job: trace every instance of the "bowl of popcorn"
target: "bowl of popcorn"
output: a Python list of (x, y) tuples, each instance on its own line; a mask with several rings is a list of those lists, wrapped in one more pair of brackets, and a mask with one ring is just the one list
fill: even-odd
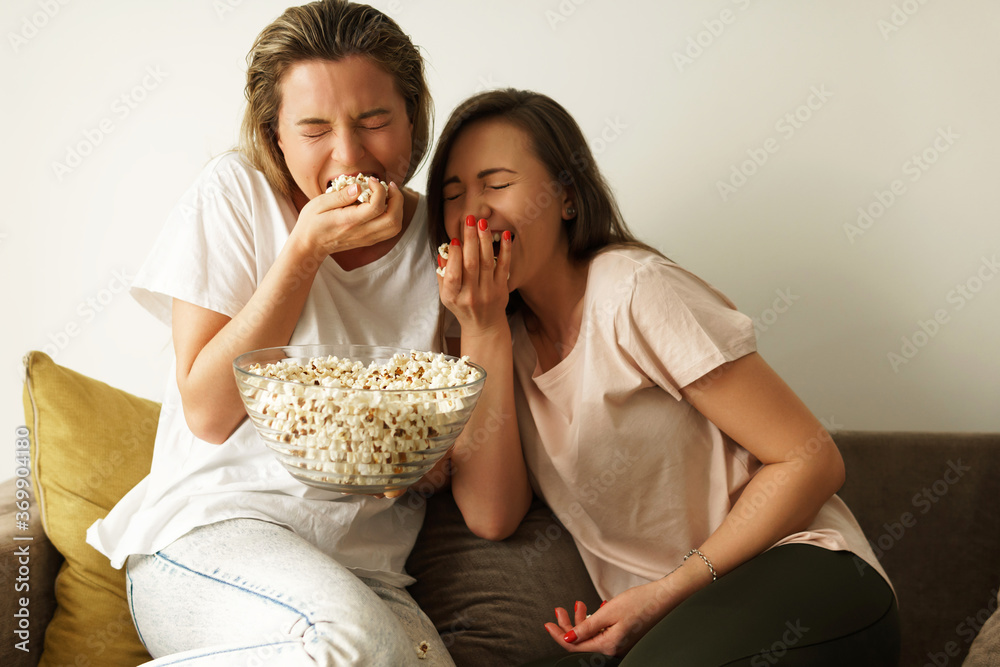
[(437, 353), (359, 345), (310, 345), (276, 347), (252, 351), (237, 357), (233, 363), (237, 384), (249, 417), (260, 437), (294, 478), (308, 485), (339, 492), (373, 494), (404, 489), (420, 479), (443, 457), (464, 428), (478, 400), (486, 378), (485, 370), (467, 360)]

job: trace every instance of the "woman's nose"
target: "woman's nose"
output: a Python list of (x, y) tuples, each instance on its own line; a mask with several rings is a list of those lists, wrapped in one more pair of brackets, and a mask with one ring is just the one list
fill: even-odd
[(334, 138), (334, 144), (331, 153), (334, 160), (344, 165), (355, 165), (360, 163), (360, 159), (364, 156), (366, 152), (363, 144), (354, 132), (349, 131), (336, 134)]
[(476, 220), (483, 219), (489, 220), (492, 213), (492, 209), (488, 204), (483, 196), (474, 196), (469, 198), (468, 205), (469, 210), (464, 213), (475, 216)]

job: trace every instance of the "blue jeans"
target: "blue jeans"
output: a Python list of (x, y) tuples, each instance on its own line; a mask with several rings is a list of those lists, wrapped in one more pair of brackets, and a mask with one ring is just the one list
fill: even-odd
[[(234, 519), (197, 528), (154, 555), (130, 555), (127, 564), (127, 589), (133, 620), (146, 649), (157, 659), (146, 665), (281, 666), (454, 666), (433, 625), (405, 590), (353, 574), (331, 557), (282, 526), (254, 519)], [(426, 659), (418, 661), (417, 644), (428, 643)]]

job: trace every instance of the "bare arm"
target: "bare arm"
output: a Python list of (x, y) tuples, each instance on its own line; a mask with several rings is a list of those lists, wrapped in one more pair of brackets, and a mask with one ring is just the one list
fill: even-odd
[(357, 193), (345, 190), (314, 198), (304, 207), (287, 242), (243, 309), (234, 318), (179, 300), (174, 300), (172, 310), (172, 328), (176, 361), (177, 381), (188, 426), (197, 437), (214, 444), (223, 443), (246, 416), (235, 382), (232, 363), (236, 356), (251, 350), (288, 344), (298, 320), (321, 262), (330, 253), (370, 244), (393, 236), (399, 231), (402, 217), (402, 197), (397, 189), (387, 201), (385, 191), (380, 189), (367, 204), (352, 204)]
[(828, 432), (791, 389), (756, 352), (726, 365), (720, 376), (705, 387), (684, 392), (687, 400), (706, 417), (765, 464), (752, 479), (723, 523), (702, 546), (721, 575), (763, 551), (785, 536), (806, 529), (823, 506), (843, 485), (845, 473), (842, 457)]
[[(724, 521), (699, 548), (711, 562), (720, 577), (788, 535), (805, 529), (844, 481), (844, 466), (840, 454), (828, 432), (795, 394), (757, 353), (752, 353), (723, 366), (713, 378), (682, 389), (683, 395), (697, 410), (765, 464), (751, 480)], [(565, 610), (560, 616), (560, 625), (547, 624), (550, 633), (560, 644), (575, 651), (604, 650), (613, 653), (629, 648), (653, 625), (686, 598), (712, 582), (712, 574), (705, 562), (695, 555), (662, 579), (625, 591), (586, 619), (585, 608), (573, 627)], [(573, 644), (563, 641), (563, 633), (572, 628), (578, 638)], [(606, 626), (609, 631), (598, 634)]]
[(172, 309), (173, 333), (177, 379), (186, 420), (193, 433), (205, 441), (217, 444), (224, 442), (246, 416), (234, 379), (232, 364), (235, 357), (250, 350), (287, 344), (300, 315), (319, 264), (307, 261), (308, 255), (292, 247), (285, 247), (250, 300), (234, 319), (175, 298)]
[(492, 334), (462, 337), (462, 352), (487, 369), (488, 377), (476, 409), (452, 451), (452, 488), (455, 499), (470, 529), (481, 537), (494, 540), (504, 539), (514, 532), (526, 513), (531, 500), (531, 492), (521, 446), (514, 406), (513, 385), (513, 372), (510, 331)]
[(495, 540), (503, 539), (513, 533), (527, 512), (532, 495), (522, 451), (514, 408), (512, 342), (505, 311), (508, 295), (507, 281), (510, 259), (510, 241), (504, 238), (495, 267), (492, 248), (492, 232), (463, 224), (464, 242), (462, 247), (452, 246), (444, 277), (440, 279), (442, 302), (455, 313), (462, 326), (461, 353), (486, 369), (487, 379), (475, 411), (452, 451), (452, 488), (455, 499), (470, 529), (479, 536)]

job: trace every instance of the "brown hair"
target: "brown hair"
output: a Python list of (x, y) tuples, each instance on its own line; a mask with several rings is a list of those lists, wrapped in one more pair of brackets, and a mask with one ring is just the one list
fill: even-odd
[(264, 174), (273, 187), (290, 197), (296, 187), (277, 143), (277, 122), (281, 99), (281, 80), (292, 64), (308, 60), (337, 61), (351, 55), (365, 56), (393, 77), (397, 90), (406, 102), (407, 112), (413, 125), (411, 154), (404, 182), (411, 177), (424, 157), (429, 143), (432, 114), (432, 103), (424, 76), (422, 57), (410, 39), (392, 19), (370, 6), (339, 0), (319, 0), (306, 5), (291, 7), (260, 33), (247, 57), (248, 68), (245, 95), (247, 103), (242, 123), (239, 150), (253, 166)]
[(453, 145), (463, 129), (478, 121), (489, 119), (502, 119), (523, 130), (528, 136), (533, 153), (546, 167), (552, 179), (572, 191), (576, 217), (563, 222), (568, 235), (570, 258), (579, 261), (587, 260), (612, 245), (633, 245), (660, 253), (639, 241), (626, 226), (610, 187), (600, 172), (580, 127), (566, 109), (549, 97), (536, 92), (509, 88), (480, 93), (465, 100), (452, 113), (443, 129), (430, 164), (427, 192), (430, 234), (433, 247), (448, 241), (443, 218), (443, 183), (447, 161)]

